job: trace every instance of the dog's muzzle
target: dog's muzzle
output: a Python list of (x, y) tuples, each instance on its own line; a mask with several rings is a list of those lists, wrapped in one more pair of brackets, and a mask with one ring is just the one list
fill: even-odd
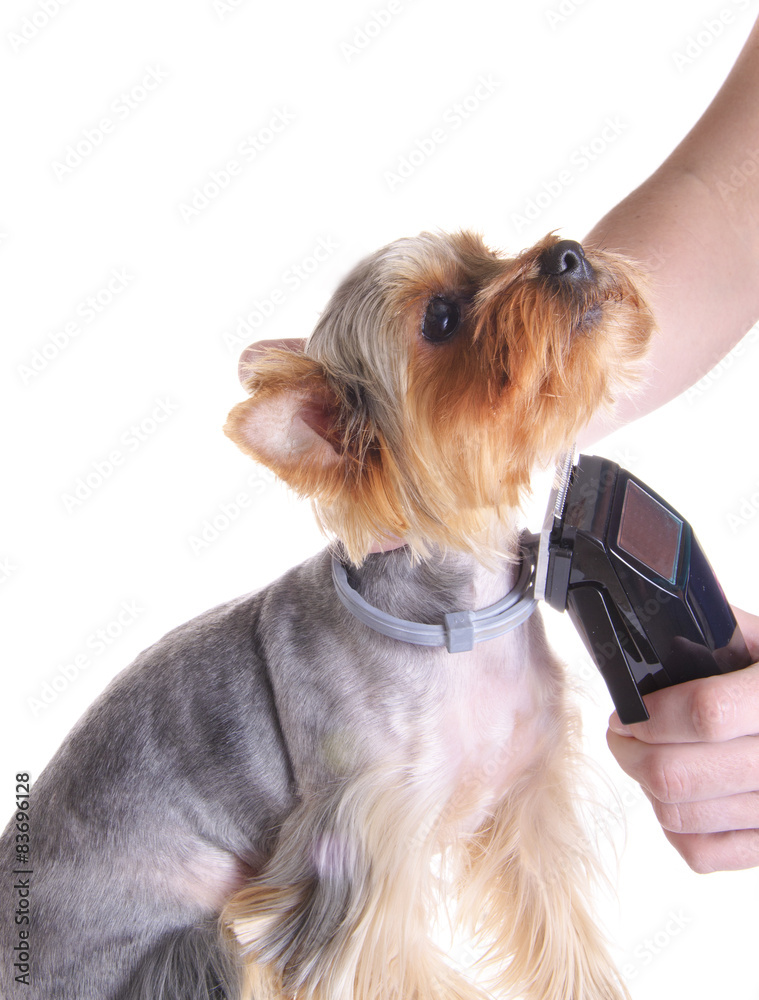
[(539, 259), (538, 264), (543, 275), (566, 281), (590, 280), (594, 277), (593, 269), (586, 257), (584, 250), (580, 244), (571, 240), (563, 240), (543, 252)]

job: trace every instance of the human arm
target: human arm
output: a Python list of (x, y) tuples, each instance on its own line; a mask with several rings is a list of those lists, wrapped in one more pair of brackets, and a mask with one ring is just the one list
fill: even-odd
[(650, 351), (641, 389), (632, 399), (622, 401), (611, 417), (598, 417), (580, 438), (581, 447), (668, 402), (703, 377), (741, 339), (759, 317), (759, 23), (758, 19), (729, 76), (704, 114), (664, 163), (641, 185), (598, 222), (582, 242), (588, 245), (618, 251), (639, 261), (650, 276), (650, 301), (658, 326)]

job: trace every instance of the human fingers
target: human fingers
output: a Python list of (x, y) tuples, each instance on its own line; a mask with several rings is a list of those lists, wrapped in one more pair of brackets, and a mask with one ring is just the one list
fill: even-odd
[(650, 716), (648, 721), (626, 726), (622, 725), (617, 714), (613, 713), (609, 721), (609, 730), (620, 736), (632, 737), (641, 742), (653, 744), (703, 742), (722, 742), (742, 736), (759, 732), (759, 663), (737, 671), (689, 681), (647, 694), (644, 700)]
[(721, 743), (647, 744), (633, 738), (625, 737), (609, 732), (607, 738), (609, 748), (622, 769), (642, 786), (651, 797), (662, 804), (678, 804), (698, 802), (756, 791), (759, 787), (759, 736), (747, 736)]
[(660, 802), (651, 795), (647, 793), (657, 819), (665, 831), (682, 834), (713, 834), (738, 830), (752, 830), (759, 829), (759, 790), (744, 793), (717, 797), (705, 801), (672, 803)]
[(733, 611), (749, 650), (749, 652), (754, 662), (759, 661), (759, 616), (750, 613), (733, 606)]
[(751, 830), (735, 830), (726, 832), (709, 834), (689, 834), (664, 831), (666, 837), (692, 869), (699, 874), (707, 874), (719, 871), (734, 871), (743, 870), (759, 866), (759, 829)]

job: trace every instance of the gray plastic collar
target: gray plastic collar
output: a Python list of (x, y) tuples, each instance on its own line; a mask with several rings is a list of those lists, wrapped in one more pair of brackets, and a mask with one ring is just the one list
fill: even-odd
[(427, 646), (445, 646), (449, 652), (470, 651), (475, 643), (503, 635), (522, 624), (531, 616), (537, 605), (533, 590), (536, 552), (533, 538), (529, 537), (524, 540), (522, 550), (523, 556), (517, 581), (511, 591), (498, 602), (482, 610), (454, 612), (445, 615), (443, 624), (435, 625), (412, 622), (392, 616), (372, 606), (349, 584), (345, 568), (335, 555), (332, 559), (332, 574), (338, 597), (347, 610), (365, 625), (386, 636), (405, 642)]

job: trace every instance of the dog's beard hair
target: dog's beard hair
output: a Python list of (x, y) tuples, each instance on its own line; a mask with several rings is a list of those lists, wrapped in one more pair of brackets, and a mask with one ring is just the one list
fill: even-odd
[[(499, 804), (496, 814), (464, 848), (469, 853), (459, 908), (460, 919), (480, 945), (483, 981), (496, 996), (521, 996), (536, 1000), (582, 997), (586, 1000), (610, 1000), (630, 996), (616, 971), (592, 918), (594, 892), (606, 879), (588, 834), (578, 817), (579, 795), (592, 793), (578, 787), (577, 771), (588, 764), (575, 749), (564, 747), (521, 778)], [(569, 796), (566, 792), (567, 783), (574, 785)]]
[[(222, 918), (235, 935), (249, 964), (252, 1000), (279, 1000), (294, 996), (311, 1000), (484, 1000), (492, 993), (541, 1000), (575, 997), (596, 1000), (626, 997), (589, 916), (588, 901), (597, 875), (586, 834), (576, 816), (578, 760), (574, 719), (557, 703), (530, 765), (472, 836), (461, 832), (488, 794), (487, 778), (454, 787), (444, 772), (417, 771), (402, 761), (371, 768), (335, 787), (332, 796), (305, 803), (284, 823), (274, 858), (258, 876), (229, 903)], [(457, 972), (428, 933), (443, 910), (443, 920), (462, 928), (482, 957), (472, 968), (473, 977)], [(553, 697), (564, 701), (555, 682)]]
[(256, 1000), (272, 1000), (294, 995), (322, 1000), (367, 1000), (446, 997), (473, 1000), (478, 994), (467, 981), (446, 964), (442, 951), (428, 938), (428, 928), (441, 900), (432, 871), (433, 856), (440, 851), (440, 840), (452, 820), (446, 814), (447, 795), (419, 780), (407, 764), (398, 762), (395, 767), (371, 768), (337, 788), (327, 802), (305, 803), (283, 826), (275, 856), (258, 878), (231, 901), (223, 915), (252, 965)]

